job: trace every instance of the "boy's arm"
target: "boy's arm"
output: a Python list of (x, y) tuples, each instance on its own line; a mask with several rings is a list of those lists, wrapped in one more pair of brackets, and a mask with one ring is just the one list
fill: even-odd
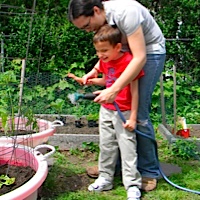
[(131, 104), (131, 111), (129, 119), (126, 122), (126, 124), (124, 124), (124, 127), (130, 131), (132, 131), (136, 128), (137, 120), (138, 103), (139, 99), (138, 83), (138, 79), (136, 80), (131, 82), (130, 85), (131, 97), (132, 95), (131, 101), (132, 99)]
[[(100, 78), (92, 78), (87, 80), (87, 84), (90, 85), (94, 85), (105, 86), (105, 75), (103, 74), (104, 75)], [(78, 77), (75, 75), (71, 73), (67, 73), (69, 74), (67, 76), (73, 79), (79, 83), (81, 85), (83, 85), (83, 78)]]
[(88, 79), (87, 84), (90, 85), (94, 85), (105, 86), (106, 84), (105, 77), (104, 73), (103, 76), (100, 78), (96, 78)]
[(78, 77), (72, 73), (68, 73), (67, 76), (73, 79), (79, 83), (81, 85), (83, 85), (83, 78)]
[(87, 84), (88, 79), (95, 78), (97, 78), (99, 73), (99, 60), (95, 65), (93, 69), (82, 77), (83, 79), (83, 84)]

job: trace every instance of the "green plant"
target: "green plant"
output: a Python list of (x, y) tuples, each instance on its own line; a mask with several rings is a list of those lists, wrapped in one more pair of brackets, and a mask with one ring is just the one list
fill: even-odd
[(89, 151), (93, 153), (95, 153), (93, 152), (99, 153), (100, 149), (99, 151), (99, 145), (97, 143), (91, 142), (83, 142), (82, 145), (83, 149), (87, 151)]
[[(1, 88), (0, 93), (1, 97), (0, 104), (0, 117), (2, 120), (2, 127), (6, 135), (11, 126), (11, 130), (15, 129), (14, 128), (14, 112), (15, 112), (18, 105), (16, 107), (15, 102), (15, 92), (16, 90), (14, 86), (17, 82), (16, 76), (13, 71), (8, 71), (4, 73), (1, 73), (0, 76), (0, 84)], [(8, 122), (8, 121), (10, 121), (9, 125)], [(13, 94), (14, 92), (14, 96), (13, 98)]]
[[(190, 124), (198, 124), (199, 119), (200, 107), (200, 96), (198, 83), (196, 79), (194, 78), (192, 74), (189, 74), (177, 72), (176, 75), (176, 115), (179, 116), (183, 116), (187, 119), (187, 123)], [(165, 109), (166, 113), (165, 117), (168, 124), (172, 124), (174, 120), (174, 106), (171, 106), (175, 104), (174, 99), (174, 90), (173, 71), (171, 68), (177, 63), (167, 61), (166, 64), (166, 68), (170, 68), (163, 73), (163, 77), (166, 79), (163, 81), (164, 91), (163, 90), (164, 94)], [(158, 83), (155, 90), (154, 91), (152, 99), (152, 119), (154, 119), (156, 114), (157, 115), (160, 111), (161, 113), (160, 102), (160, 87), (159, 83)], [(156, 119), (159, 120), (159, 118)]]
[(70, 152), (71, 155), (78, 155), (76, 156), (81, 155), (82, 151), (78, 148), (70, 148), (69, 152)]
[(197, 159), (200, 155), (200, 153), (198, 152), (196, 140), (194, 139), (191, 141), (184, 140), (180, 139), (177, 139), (179, 140), (175, 140), (177, 141), (171, 145), (171, 155), (178, 157), (180, 157), (185, 160), (193, 158), (191, 159)]
[(65, 102), (65, 100), (58, 98), (58, 100), (57, 98), (55, 102), (51, 102), (49, 106), (53, 107), (53, 109), (54, 107), (59, 116), (62, 114), (63, 109)]
[(0, 188), (4, 185), (10, 185), (14, 184), (15, 180), (15, 178), (11, 178), (6, 175), (3, 175), (3, 173), (0, 177)]
[(66, 157), (62, 154), (58, 152), (60, 151), (56, 151), (55, 155), (54, 156), (55, 160), (56, 158), (56, 165), (66, 165), (67, 161), (66, 162)]
[(30, 108), (26, 108), (19, 104), (17, 100), (18, 94), (17, 96), (18, 93), (17, 88), (18, 90), (17, 84), (19, 80), (17, 80), (17, 77), (14, 71), (6, 71), (8, 72), (1, 73), (0, 76), (0, 84), (1, 88), (0, 93), (1, 97), (0, 102), (0, 111), (1, 125), (3, 129), (5, 134), (7, 134), (9, 130), (9, 132), (13, 135), (15, 131), (15, 112), (19, 112), (21, 117), (23, 113), (23, 116), (27, 118), (26, 127), (31, 125), (32, 130), (38, 130), (38, 126), (37, 121), (31, 109)]
[(75, 115), (76, 119), (78, 120), (84, 115), (85, 107), (84, 105), (79, 104), (77, 105), (76, 105), (74, 110), (73, 115)]
[(39, 127), (37, 121), (37, 120), (34, 115), (33, 111), (30, 109), (26, 109), (26, 112), (25, 110), (24, 115), (27, 119), (26, 125), (24, 126), (28, 127), (26, 126), (31, 126), (31, 130), (33, 130), (37, 132), (39, 131)]
[(6, 124), (7, 126), (7, 112), (4, 108), (0, 107), (0, 112), (1, 124), (0, 128), (4, 128), (3, 127), (6, 129), (7, 129)]
[[(87, 72), (95, 63), (97, 59), (91, 59), (95, 53), (92, 42), (93, 33), (86, 33), (79, 30), (68, 21), (66, 17), (67, 13), (66, 8), (70, 0), (64, 1), (50, 1), (52, 2), (38, 0), (36, 7), (36, 11), (34, 15), (34, 22), (32, 26), (27, 63), (29, 67), (27, 69), (29, 73), (34, 72), (39, 68), (40, 71), (48, 71), (55, 72), (60, 71), (64, 72), (66, 68), (78, 73), (77, 75)], [(179, 57), (180, 64), (179, 71), (189, 72), (194, 74), (196, 80), (199, 80), (199, 71), (200, 67), (199, 56), (200, 43), (199, 16), (199, 2), (195, 0), (188, 1), (184, 0), (175, 0), (167, 4), (167, 0), (160, 1), (150, 0), (150, 1), (142, 0), (140, 2), (144, 4), (155, 18), (164, 34), (167, 39), (176, 39), (177, 30), (180, 38), (191, 39), (188, 41), (167, 41), (167, 52), (170, 56), (166, 60), (170, 60), (175, 54), (185, 56), (181, 61)], [(1, 9), (8, 12), (8, 15), (4, 14), (0, 23), (1, 30), (0, 37), (6, 41), (6, 56), (18, 57), (21, 58), (25, 57), (28, 35), (28, 30), (30, 23), (30, 19), (29, 14), (23, 15), (17, 15), (14, 13), (27, 13), (26, 8), (32, 7), (31, 2), (27, 1), (17, 0), (16, 3), (21, 6), (7, 9), (4, 7), (0, 8)], [(11, 0), (3, 0), (1, 3), (9, 5), (14, 3)], [(9, 59), (4, 59), (7, 65), (7, 69), (12, 69)], [(176, 7), (178, 12), (174, 13), (172, 9), (172, 7)], [(178, 22), (182, 20), (183, 22), (180, 28)], [(5, 38), (4, 34), (10, 36), (9, 38)], [(38, 59), (33, 58), (39, 58), (39, 66), (38, 63)]]
[(99, 113), (91, 113), (87, 115), (86, 118), (88, 121), (93, 120), (93, 121), (97, 121), (99, 118)]

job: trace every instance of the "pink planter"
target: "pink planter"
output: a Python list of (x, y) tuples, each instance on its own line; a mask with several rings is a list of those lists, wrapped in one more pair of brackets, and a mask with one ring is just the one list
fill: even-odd
[[(62, 126), (63, 124), (61, 121), (57, 120), (53, 122), (50, 122), (46, 120), (40, 119), (37, 120), (37, 121), (39, 129), (38, 133), (29, 134), (25, 135), (9, 136), (1, 136), (0, 138), (0, 142), (7, 143), (13, 143), (13, 141), (15, 141), (19, 144), (21, 144), (27, 146), (34, 147), (43, 143), (47, 142), (49, 137), (53, 135), (55, 133), (56, 129), (55, 127), (58, 126)], [(25, 126), (28, 119), (20, 117), (15, 117), (15, 129), (18, 130), (32, 130), (32, 127), (30, 126)], [(0, 127), (1, 125), (1, 120), (0, 122)]]
[[(17, 147), (13, 148), (13, 144), (8, 144), (0, 143), (0, 165), (2, 165), (6, 163), (9, 163), (9, 165), (25, 166), (30, 166), (32, 169), (36, 171), (36, 173), (30, 180), (20, 187), (10, 192), (0, 196), (0, 199), (5, 200), (37, 200), (37, 191), (38, 189), (42, 184), (46, 178), (48, 173), (48, 167), (47, 162), (45, 159), (49, 156), (55, 152), (55, 148), (49, 145), (41, 145), (41, 149), (42, 148), (46, 147), (51, 149), (52, 151), (45, 155), (43, 155), (38, 151), (35, 149), (21, 145), (17, 145)], [(39, 145), (38, 147), (35, 148), (39, 149), (40, 147)], [(29, 161), (31, 162), (26, 162)], [(13, 152), (14, 149), (14, 153)]]

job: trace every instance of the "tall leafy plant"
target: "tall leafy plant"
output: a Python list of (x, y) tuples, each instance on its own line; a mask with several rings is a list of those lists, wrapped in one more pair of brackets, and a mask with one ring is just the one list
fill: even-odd
[(15, 115), (19, 110), (20, 108), (21, 112), (21, 116), (23, 114), (26, 119), (27, 119), (26, 126), (31, 126), (32, 130), (38, 130), (38, 127), (37, 122), (31, 109), (26, 108), (20, 105), (18, 101), (19, 97), (18, 89), (19, 81), (13, 71), (7, 71), (3, 73), (0, 73), (0, 88), (1, 86), (0, 95), (1, 96), (0, 103), (0, 121), (1, 127), (4, 131), (5, 134), (8, 134), (8, 130), (12, 134), (14, 134), (16, 130), (15, 131), (16, 126)]

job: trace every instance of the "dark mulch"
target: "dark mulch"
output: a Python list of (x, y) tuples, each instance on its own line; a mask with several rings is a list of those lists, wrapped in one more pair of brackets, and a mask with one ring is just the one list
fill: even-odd
[[(81, 190), (87, 191), (87, 188), (95, 179), (89, 177), (86, 173), (86, 171), (78, 174), (73, 172), (68, 165), (74, 165), (74, 167), (78, 166), (85, 169), (88, 167), (88, 163), (93, 163), (93, 165), (97, 165), (96, 154), (87, 151), (83, 151), (83, 155), (81, 156), (75, 155), (70, 153), (70, 151), (66, 150), (64, 151), (60, 151), (60, 153), (66, 157), (68, 162), (66, 164), (65, 168), (58, 166), (56, 166), (56, 173), (55, 170), (55, 166), (50, 167), (47, 179), (39, 190), (38, 195), (38, 200), (45, 200), (56, 199), (58, 195), (60, 195), (63, 193), (80, 191)], [(53, 183), (49, 185), (49, 179)], [(53, 184), (53, 188), (52, 189), (52, 184)]]
[(30, 167), (14, 166), (8, 166), (7, 164), (5, 165), (0, 166), (0, 175), (6, 175), (6, 174), (11, 178), (15, 178), (15, 180), (14, 184), (6, 186), (7, 185), (3, 185), (1, 189), (0, 187), (0, 195), (2, 195), (14, 190), (15, 189), (21, 186), (29, 180), (35, 175), (35, 171)]

